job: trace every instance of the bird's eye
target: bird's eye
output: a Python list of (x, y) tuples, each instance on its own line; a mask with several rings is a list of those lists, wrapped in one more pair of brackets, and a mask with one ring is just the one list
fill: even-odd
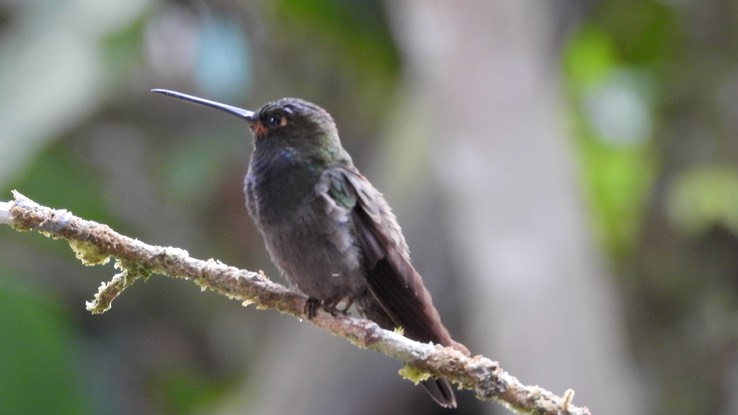
[(280, 127), (286, 125), (286, 119), (284, 116), (280, 115), (271, 115), (267, 117), (266, 122), (266, 126), (269, 128), (275, 128)]

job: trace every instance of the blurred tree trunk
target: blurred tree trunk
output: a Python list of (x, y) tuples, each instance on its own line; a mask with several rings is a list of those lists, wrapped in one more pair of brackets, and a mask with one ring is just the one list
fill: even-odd
[[(553, 21), (544, 3), (517, 1), (418, 1), (395, 2), (395, 26), (408, 62), (409, 98), (403, 106), (412, 114), (426, 114), (419, 136), (430, 139), (435, 178), (439, 181), (446, 210), (446, 228), (460, 270), (452, 277), (464, 286), (466, 339), (471, 350), (491, 356), (525, 383), (533, 383), (560, 393), (569, 387), (576, 389), (576, 401), (599, 414), (640, 413), (642, 408), (626, 352), (621, 305), (617, 303), (618, 296), (587, 228), (588, 219), (578, 188), (573, 154), (560, 122), (558, 81), (557, 46), (553, 40)], [(401, 119), (413, 121), (407, 114)]]

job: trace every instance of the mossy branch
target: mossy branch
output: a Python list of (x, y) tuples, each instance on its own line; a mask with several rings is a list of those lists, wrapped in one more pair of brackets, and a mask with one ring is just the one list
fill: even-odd
[[(42, 206), (14, 191), (14, 201), (0, 203), (0, 221), (19, 231), (34, 230), (48, 237), (67, 240), (78, 258), (86, 265), (104, 264), (113, 258), (121, 271), (108, 282), (102, 284), (93, 300), (86, 304), (91, 313), (101, 313), (109, 309), (113, 300), (137, 280), (156, 274), (192, 281), (203, 289), (213, 291), (246, 304), (255, 304), (258, 309), (272, 309), (304, 320), (305, 297), (269, 280), (263, 273), (241, 270), (212, 259), (205, 261), (190, 257), (186, 251), (178, 248), (153, 246), (115, 232), (106, 225), (79, 218), (67, 211)], [(539, 387), (525, 385), (499, 367), (498, 363), (480, 355), (469, 357), (454, 349), (413, 341), (396, 332), (384, 330), (371, 321), (319, 311), (318, 315), (309, 321), (313, 324), (346, 339), (358, 347), (371, 349), (404, 362), (402, 375), (416, 381), (430, 374), (447, 378), (461, 388), (474, 390), (479, 400), (496, 400), (513, 411), (520, 413), (590, 415), (588, 408), (572, 406), (573, 391), (569, 390), (561, 397)]]

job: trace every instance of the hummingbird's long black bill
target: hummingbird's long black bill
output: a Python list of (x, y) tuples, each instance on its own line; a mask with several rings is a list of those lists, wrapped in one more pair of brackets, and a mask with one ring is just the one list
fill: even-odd
[(152, 89), (151, 92), (157, 93), (187, 101), (224, 111), (230, 114), (248, 121), (252, 121), (255, 113), (252, 111), (229, 105), (182, 93), (170, 90), (162, 89)]

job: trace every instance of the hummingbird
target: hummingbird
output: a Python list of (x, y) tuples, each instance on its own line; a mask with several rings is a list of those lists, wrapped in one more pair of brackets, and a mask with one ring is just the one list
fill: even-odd
[[(400, 327), (407, 338), (452, 347), (468, 355), (466, 347), (453, 340), (443, 323), (420, 276), (411, 263), (408, 247), (396, 218), (384, 197), (356, 168), (349, 153), (342, 147), (335, 122), (327, 111), (315, 104), (296, 98), (285, 98), (270, 102), (253, 111), (165, 89), (153, 89), (154, 92), (224, 111), (247, 122), (254, 137), (254, 146), (244, 183), (247, 209), (262, 236), (271, 259), (290, 284), (308, 298), (304, 312), (312, 319), (320, 308), (331, 313), (347, 313), (351, 305), (364, 317), (391, 331)], [(421, 384), (438, 404), (446, 408), (455, 408), (457, 404), (452, 386), (446, 378), (425, 379)]]

